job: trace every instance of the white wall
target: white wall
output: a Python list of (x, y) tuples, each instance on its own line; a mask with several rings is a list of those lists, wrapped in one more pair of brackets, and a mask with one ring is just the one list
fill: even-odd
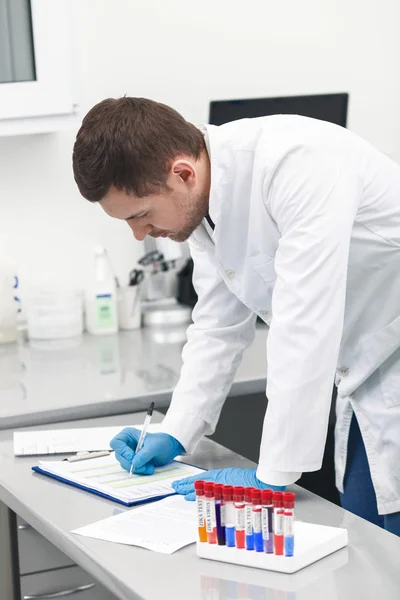
[[(350, 95), (349, 127), (400, 162), (400, 92), (399, 73), (400, 39), (395, 28), (400, 21), (399, 0), (330, 0), (287, 0), (283, 2), (268, 0), (210, 0), (178, 2), (171, 0), (75, 0), (75, 32), (79, 63), (80, 96), (83, 114), (102, 98), (126, 94), (149, 97), (171, 105), (195, 122), (207, 120), (209, 99), (349, 91)], [(141, 249), (125, 224), (113, 221), (104, 215), (99, 208), (80, 198), (72, 178), (71, 153), (75, 131), (55, 134), (0, 139), (0, 262), (15, 263), (23, 279), (42, 278), (83, 285), (93, 245), (100, 242), (107, 246), (119, 276), (124, 279)]]

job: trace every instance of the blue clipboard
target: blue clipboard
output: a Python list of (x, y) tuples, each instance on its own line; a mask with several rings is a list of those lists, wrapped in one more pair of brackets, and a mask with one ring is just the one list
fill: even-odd
[(176, 492), (159, 496), (156, 496), (142, 500), (140, 500), (129, 502), (125, 502), (117, 498), (111, 496), (89, 487), (73, 482), (58, 475), (49, 472), (42, 469), (41, 467), (36, 466), (31, 468), (33, 471), (64, 483), (71, 486), (99, 496), (128, 507), (136, 506), (147, 503), (159, 500), (169, 496), (176, 495)]
[[(45, 470), (37, 465), (31, 468), (35, 472), (46, 476), (71, 486), (107, 499), (127, 507), (137, 506), (159, 500), (177, 494), (174, 492), (140, 500), (129, 502), (125, 502), (119, 499), (94, 489), (77, 483), (55, 474)], [(187, 463), (181, 463), (190, 466), (194, 466)]]

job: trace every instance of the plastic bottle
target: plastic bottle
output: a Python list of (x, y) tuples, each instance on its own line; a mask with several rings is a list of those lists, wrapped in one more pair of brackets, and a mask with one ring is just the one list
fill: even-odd
[(294, 552), (294, 513), (295, 497), (295, 493), (287, 492), (283, 494), (284, 518), (284, 548), (285, 556), (293, 556)]
[(226, 545), (230, 547), (235, 547), (235, 509), (233, 501), (233, 487), (229, 485), (223, 486), (223, 496), (225, 507), (225, 525)]
[(264, 552), (264, 547), (262, 531), (262, 515), (261, 494), (261, 490), (257, 489), (253, 489), (251, 494), (252, 498), (252, 515), (253, 527), (254, 547), (257, 552)]
[(94, 335), (114, 334), (118, 331), (116, 282), (106, 250), (102, 247), (97, 247), (95, 253), (95, 260), (93, 276), (86, 289), (85, 298), (86, 327), (88, 332)]
[(205, 507), (205, 516), (208, 544), (217, 544), (216, 512), (215, 511), (214, 484), (211, 482), (205, 482), (204, 485)]
[(235, 508), (235, 513), (236, 529), (235, 533), (236, 541), (236, 548), (241, 549), (245, 549), (245, 513), (244, 490), (244, 486), (237, 486), (233, 488), (233, 497)]
[(207, 542), (207, 533), (205, 519), (205, 506), (204, 485), (204, 481), (200, 480), (194, 481), (194, 486), (196, 494), (197, 507), (198, 513), (198, 533), (200, 542)]
[(253, 534), (252, 511), (253, 507), (252, 504), (252, 492), (254, 488), (246, 487), (245, 490), (245, 541), (247, 550), (254, 550), (254, 538)]
[(282, 492), (273, 492), (274, 518), (274, 551), (276, 555), (284, 555), (284, 538), (283, 523), (284, 515), (283, 500), (283, 496)]
[(218, 545), (226, 545), (225, 526), (225, 506), (223, 498), (223, 484), (214, 484), (214, 493), (215, 501), (216, 517), (217, 535), (217, 539)]

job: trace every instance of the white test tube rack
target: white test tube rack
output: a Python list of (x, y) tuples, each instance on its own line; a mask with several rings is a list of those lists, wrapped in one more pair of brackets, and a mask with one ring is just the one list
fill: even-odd
[(207, 543), (197, 542), (197, 555), (201, 558), (284, 573), (294, 573), (315, 562), (347, 546), (348, 542), (348, 535), (346, 529), (325, 526), (302, 522), (295, 520), (294, 557), (279, 556), (274, 554), (270, 554)]

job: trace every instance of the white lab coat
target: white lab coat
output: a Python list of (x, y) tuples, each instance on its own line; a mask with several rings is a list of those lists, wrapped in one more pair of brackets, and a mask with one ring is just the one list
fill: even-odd
[(331, 124), (296, 116), (281, 115), (233, 122), (220, 127), (206, 126), (211, 164), (210, 215), (216, 226), (211, 238), (202, 224), (189, 238), (194, 264), (194, 284), (199, 296), (183, 353), (182, 372), (162, 429), (177, 438), (190, 454), (203, 434), (212, 433), (244, 350), (253, 340), (256, 314), (271, 324), (267, 344), (267, 394), (269, 401), (264, 423), (257, 476), (269, 484), (291, 484), (305, 471), (318, 470), (321, 466), (326, 436), (333, 381), (336, 373), (338, 392), (336, 443), (337, 488), (343, 490), (348, 432), (353, 409), (357, 416), (366, 448), (381, 515), (400, 511), (400, 169), (395, 163), (349, 131)]

